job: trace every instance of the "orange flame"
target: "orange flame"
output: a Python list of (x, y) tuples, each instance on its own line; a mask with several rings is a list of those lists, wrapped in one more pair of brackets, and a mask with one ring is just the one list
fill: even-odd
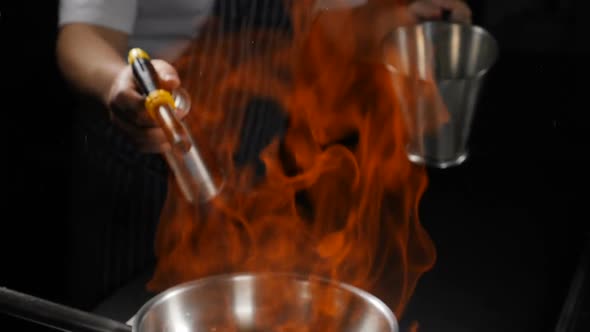
[[(223, 195), (208, 204), (193, 206), (184, 201), (178, 189), (170, 191), (162, 214), (156, 242), (158, 261), (155, 273), (148, 286), (153, 290), (161, 290), (179, 283), (209, 275), (232, 272), (295, 272), (323, 276), (351, 284), (374, 293), (386, 302), (399, 317), (402, 313), (421, 275), (431, 268), (435, 260), (435, 248), (418, 219), (418, 204), (427, 184), (426, 170), (410, 163), (405, 154), (406, 131), (389, 72), (380, 60), (379, 43), (385, 32), (406, 17), (398, 4), (391, 1), (373, 1), (362, 7), (314, 13), (312, 0), (296, 0), (291, 9), (292, 33), (271, 29), (249, 30), (229, 33), (212, 21), (177, 65), (192, 96), (193, 109), (187, 120), (195, 135), (217, 153), (226, 177)], [(263, 178), (257, 179), (254, 165), (237, 165), (234, 156), (240, 144), (246, 108), (254, 97), (278, 104), (289, 123), (284, 135), (276, 135), (259, 154), (266, 171)]]

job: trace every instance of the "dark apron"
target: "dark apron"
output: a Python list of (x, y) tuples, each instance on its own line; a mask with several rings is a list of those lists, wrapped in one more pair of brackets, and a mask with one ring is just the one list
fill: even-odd
[(143, 154), (138, 152), (123, 132), (109, 123), (106, 110), (101, 106), (86, 100), (81, 103), (74, 116), (73, 137), (70, 222), (68, 241), (68, 275), (67, 289), (73, 305), (88, 308), (136, 275), (149, 268), (154, 262), (153, 247), (155, 230), (166, 194), (168, 173), (166, 164), (158, 154)]

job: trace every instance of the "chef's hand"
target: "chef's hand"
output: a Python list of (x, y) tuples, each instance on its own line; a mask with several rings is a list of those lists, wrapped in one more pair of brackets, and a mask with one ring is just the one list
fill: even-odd
[(451, 12), (450, 20), (456, 22), (470, 24), (472, 15), (471, 10), (467, 4), (461, 0), (416, 0), (411, 3), (408, 8), (410, 12), (418, 21), (429, 20), (439, 20), (442, 18), (443, 10), (447, 10)]
[[(140, 151), (147, 153), (156, 153), (167, 151), (170, 147), (167, 141), (163, 130), (158, 127), (155, 121), (150, 117), (145, 109), (145, 97), (139, 92), (139, 88), (135, 81), (131, 66), (127, 65), (121, 70), (112, 83), (108, 93), (106, 103), (110, 111), (111, 122), (123, 129), (137, 146)], [(173, 66), (162, 60), (155, 59), (151, 61), (156, 71), (159, 81), (159, 87), (166, 90), (171, 91), (180, 86), (180, 80), (176, 71)], [(176, 113), (181, 116), (180, 112)]]

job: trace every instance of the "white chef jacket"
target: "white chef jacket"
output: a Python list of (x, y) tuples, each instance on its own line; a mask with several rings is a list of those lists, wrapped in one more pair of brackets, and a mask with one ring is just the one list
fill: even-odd
[(189, 42), (193, 38), (198, 34), (199, 28), (211, 14), (215, 0), (60, 0), (58, 25), (62, 26), (69, 23), (85, 23), (102, 26), (124, 32), (129, 34), (129, 48), (140, 47), (153, 57), (163, 58), (169, 60), (173, 60)]

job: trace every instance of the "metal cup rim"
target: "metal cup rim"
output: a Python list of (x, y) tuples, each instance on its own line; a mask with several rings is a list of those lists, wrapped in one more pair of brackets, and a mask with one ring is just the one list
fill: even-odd
[[(449, 82), (481, 80), (492, 68), (497, 61), (499, 56), (499, 44), (497, 40), (488, 30), (481, 26), (473, 24), (439, 21), (425, 21), (423, 22), (397, 26), (385, 35), (385, 36), (381, 41), (381, 49), (383, 49), (392, 36), (399, 30), (415, 29), (419, 27), (436, 26), (438, 25), (443, 26), (458, 26), (462, 28), (467, 28), (478, 34), (482, 35), (491, 42), (493, 53), (489, 66), (478, 71), (474, 75), (458, 78), (449, 78), (437, 79), (436, 82)], [(393, 65), (382, 59), (383, 63), (388, 71), (402, 75), (398, 69)]]

